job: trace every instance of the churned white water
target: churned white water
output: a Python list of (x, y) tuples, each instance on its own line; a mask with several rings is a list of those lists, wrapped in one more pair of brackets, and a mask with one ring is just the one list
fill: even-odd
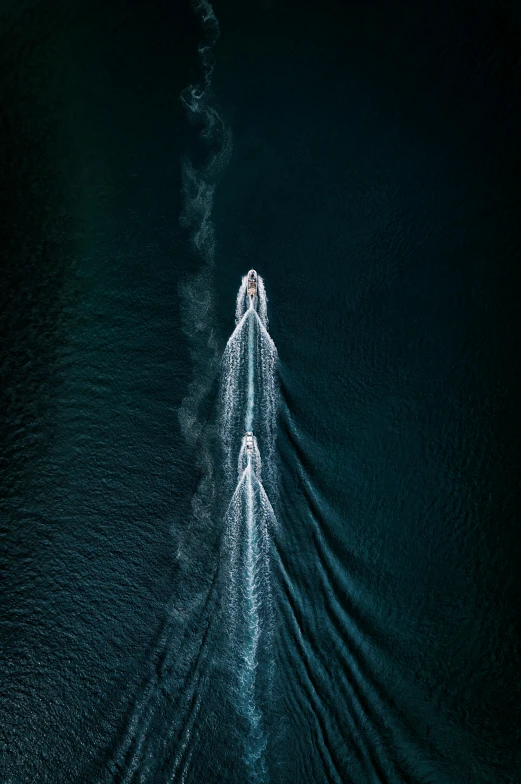
[[(250, 298), (247, 294), (247, 276), (244, 276), (238, 293), (236, 307), (236, 327), (227, 344), (222, 362), (221, 409), (221, 430), (226, 474), (229, 478), (230, 493), (236, 481), (225, 518), (224, 551), (227, 566), (226, 607), (228, 618), (229, 660), (235, 677), (234, 704), (244, 723), (244, 757), (250, 781), (263, 782), (268, 780), (266, 759), (267, 736), (264, 727), (262, 709), (269, 687), (269, 675), (261, 673), (271, 673), (271, 651), (272, 635), (270, 569), (270, 535), (277, 520), (264, 485), (273, 488), (277, 481), (274, 463), (277, 407), (276, 371), (277, 351), (268, 331), (266, 292), (262, 279), (258, 275), (257, 296)], [(234, 480), (236, 463), (239, 475)]]
[(276, 477), (275, 456), (276, 422), (278, 399), (276, 381), (277, 350), (268, 332), (267, 301), (263, 279), (258, 275), (258, 295), (250, 300), (246, 293), (247, 277), (245, 275), (238, 293), (236, 308), (236, 327), (228, 341), (222, 360), (221, 408), (221, 433), (224, 451), (225, 470), (228, 477), (233, 476), (233, 468), (245, 431), (255, 432), (263, 458), (263, 481), (272, 495), (276, 494)]

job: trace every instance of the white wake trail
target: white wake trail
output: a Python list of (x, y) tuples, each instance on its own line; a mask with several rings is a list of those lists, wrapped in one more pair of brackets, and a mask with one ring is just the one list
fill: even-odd
[[(249, 290), (248, 275), (242, 279), (236, 302), (236, 326), (226, 346), (221, 365), (221, 433), (228, 490), (232, 495), (224, 521), (223, 560), (225, 575), (224, 591), (228, 633), (230, 669), (235, 676), (234, 700), (235, 706), (244, 723), (244, 758), (250, 782), (268, 782), (268, 769), (266, 755), (268, 744), (262, 706), (270, 699), (273, 671), (273, 618), (270, 578), (270, 543), (277, 519), (264, 484), (273, 498), (277, 492), (277, 475), (275, 461), (275, 447), (278, 400), (276, 377), (277, 353), (275, 345), (268, 332), (267, 299), (263, 279), (253, 271), (253, 292)], [(234, 472), (238, 453), (238, 479)]]
[(177, 413), (182, 433), (189, 446), (196, 451), (200, 478), (197, 492), (193, 495), (191, 524), (187, 526), (178, 547), (178, 561), (189, 563), (192, 544), (198, 538), (193, 527), (210, 527), (215, 509), (216, 489), (215, 467), (211, 447), (217, 433), (207, 422), (210, 390), (219, 372), (219, 349), (215, 331), (215, 317), (213, 275), (215, 260), (216, 241), (212, 213), (215, 189), (231, 154), (231, 133), (216, 108), (211, 105), (211, 86), (214, 67), (214, 49), (220, 35), (220, 29), (212, 4), (207, 0), (194, 0), (192, 5), (203, 29), (203, 37), (198, 47), (200, 68), (198, 79), (182, 91), (180, 97), (190, 121), (199, 127), (199, 139), (206, 154), (204, 161), (196, 166), (187, 156), (182, 161), (183, 210), (180, 219), (181, 224), (189, 229), (192, 246), (202, 262), (200, 269), (193, 277), (181, 283), (180, 288), (183, 329), (189, 340), (191, 357), (194, 370), (192, 380)]
[(225, 601), (229, 647), (228, 659), (235, 681), (233, 691), (233, 702), (244, 723), (243, 737), (244, 755), (250, 781), (267, 782), (267, 770), (264, 754), (267, 744), (261, 705), (266, 700), (268, 688), (266, 676), (262, 677), (261, 668), (265, 665), (269, 668), (270, 647), (272, 630), (271, 615), (271, 592), (269, 576), (270, 522), (263, 499), (262, 486), (256, 474), (252, 457), (248, 455), (246, 468), (242, 472), (225, 519), (226, 527), (224, 543), (224, 556), (226, 560), (226, 582)]
[(224, 450), (225, 473), (229, 477), (233, 476), (234, 461), (245, 431), (255, 431), (264, 459), (263, 480), (274, 497), (277, 493), (277, 477), (275, 457), (278, 393), (276, 379), (276, 369), (278, 358), (276, 347), (267, 330), (267, 301), (262, 277), (258, 276), (258, 295), (252, 300), (246, 295), (247, 277), (245, 276), (240, 287), (236, 307), (236, 326), (227, 344), (221, 363), (221, 433)]

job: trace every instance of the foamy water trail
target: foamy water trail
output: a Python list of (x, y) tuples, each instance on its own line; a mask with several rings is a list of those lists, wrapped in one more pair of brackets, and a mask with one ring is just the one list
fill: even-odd
[(254, 504), (253, 471), (250, 461), (246, 470), (246, 519), (247, 523), (246, 568), (246, 594), (245, 598), (248, 617), (247, 631), (243, 653), (244, 665), (240, 674), (241, 685), (240, 694), (248, 724), (247, 751), (247, 763), (253, 779), (264, 780), (265, 768), (263, 761), (263, 752), (266, 746), (262, 725), (262, 714), (257, 704), (256, 685), (256, 677), (261, 629), (260, 605), (262, 600), (262, 592), (268, 590), (258, 575), (259, 558), (259, 538), (262, 534), (255, 519)]
[(267, 741), (261, 707), (268, 698), (272, 635), (270, 573), (269, 557), (271, 521), (263, 497), (262, 485), (257, 477), (254, 458), (248, 454), (246, 467), (242, 472), (226, 516), (225, 550), (227, 569), (226, 607), (228, 616), (229, 664), (234, 679), (233, 690), (233, 702), (241, 720), (244, 757), (249, 780), (253, 782), (264, 782), (268, 780), (265, 753)]
[(215, 551), (219, 541), (221, 512), (214, 451), (219, 433), (212, 421), (210, 393), (220, 371), (220, 350), (215, 334), (213, 269), (215, 265), (216, 243), (212, 214), (216, 186), (231, 155), (231, 133), (211, 100), (214, 49), (220, 34), (218, 21), (209, 0), (193, 0), (192, 5), (202, 27), (202, 39), (198, 47), (199, 71), (196, 80), (184, 89), (180, 96), (188, 117), (198, 130), (197, 164), (185, 156), (181, 164), (183, 207), (179, 222), (188, 229), (197, 272), (179, 285), (184, 331), (188, 338), (193, 367), (192, 379), (178, 411), (180, 430), (198, 466), (198, 481), (191, 498), (192, 508), (189, 519), (179, 521), (177, 542), (176, 587), (154, 644), (140, 694), (133, 702), (119, 743), (107, 765), (107, 780), (126, 782), (152, 782), (185, 780), (190, 777), (193, 739), (205, 707), (213, 672), (206, 653), (215, 649), (220, 638), (218, 624), (211, 625), (207, 619), (218, 615), (211, 610), (217, 603), (216, 568), (205, 568), (215, 562)]
[[(254, 352), (254, 323), (252, 318), (248, 317), (247, 321), (248, 329), (248, 377), (247, 400), (247, 404), (245, 424), (245, 431), (252, 431), (253, 427), (254, 406), (255, 400), (254, 369), (254, 363), (255, 359)], [(253, 311), (253, 300), (249, 306)]]
[[(191, 122), (199, 127), (199, 138), (206, 156), (197, 166), (186, 156), (182, 162), (183, 211), (180, 218), (181, 224), (190, 230), (191, 243), (202, 264), (194, 275), (180, 285), (184, 331), (189, 338), (194, 375), (178, 412), (182, 433), (189, 445), (195, 448), (200, 471), (199, 490), (194, 495), (192, 521), (206, 526), (211, 524), (215, 498), (215, 468), (210, 447), (214, 434), (207, 423), (208, 417), (204, 412), (212, 385), (219, 372), (219, 352), (214, 325), (213, 272), (216, 244), (212, 213), (216, 185), (231, 155), (231, 133), (217, 110), (211, 103), (211, 84), (214, 67), (214, 49), (220, 34), (219, 23), (209, 0), (194, 0), (193, 6), (203, 29), (203, 37), (198, 49), (200, 68), (198, 79), (182, 91), (180, 98)], [(177, 550), (181, 559), (191, 538), (185, 535)]]
[(232, 488), (235, 461), (238, 453), (238, 477), (225, 518), (223, 561), (226, 565), (225, 604), (228, 616), (229, 663), (235, 681), (234, 704), (242, 720), (244, 757), (249, 782), (268, 782), (268, 770), (266, 755), (268, 744), (263, 709), (271, 693), (273, 652), (272, 648), (273, 632), (270, 575), (270, 541), (277, 520), (264, 483), (273, 494), (276, 490), (275, 447), (277, 404), (276, 371), (277, 351), (268, 331), (267, 302), (263, 280), (257, 275), (257, 290), (253, 296), (248, 296), (248, 276), (244, 276), (238, 293), (236, 307), (236, 327), (227, 344), (222, 362), (221, 407), (221, 433), (224, 451), (225, 470)]
[(277, 482), (275, 458), (276, 422), (278, 399), (276, 381), (277, 350), (267, 330), (267, 301), (263, 280), (258, 275), (258, 292), (251, 302), (246, 293), (246, 276), (243, 280), (238, 294), (236, 308), (236, 327), (228, 341), (222, 361), (221, 406), (221, 433), (224, 450), (225, 471), (228, 477), (232, 477), (234, 463), (245, 431), (255, 431), (263, 457), (263, 481), (274, 499), (277, 493)]

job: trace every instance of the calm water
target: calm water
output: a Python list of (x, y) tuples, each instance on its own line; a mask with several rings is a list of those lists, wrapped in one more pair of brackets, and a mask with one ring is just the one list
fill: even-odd
[[(521, 17), (513, 5), (442, 3), (426, 12), (408, 4), (214, 3), (221, 35), (203, 3), (199, 13), (161, 1), (52, 2), (3, 3), (0, 13), (1, 424), (0, 777), (1, 784), (214, 784), (326, 784), (516, 784), (521, 780), (519, 648), (519, 281)], [(243, 275), (253, 266), (266, 285), (253, 314), (238, 293)], [(251, 424), (256, 437), (250, 458), (241, 439)]]

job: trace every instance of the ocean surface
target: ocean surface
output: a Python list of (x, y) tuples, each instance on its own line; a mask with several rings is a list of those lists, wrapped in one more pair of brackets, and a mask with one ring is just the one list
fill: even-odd
[[(347, 2), (172, 3), (165, 0), (4, 0), (0, 6), (0, 580), (0, 784), (519, 784), (521, 777), (519, 430), (521, 144), (521, 13), (511, 2)], [(258, 272), (257, 294), (250, 302), (243, 278), (251, 268)]]

